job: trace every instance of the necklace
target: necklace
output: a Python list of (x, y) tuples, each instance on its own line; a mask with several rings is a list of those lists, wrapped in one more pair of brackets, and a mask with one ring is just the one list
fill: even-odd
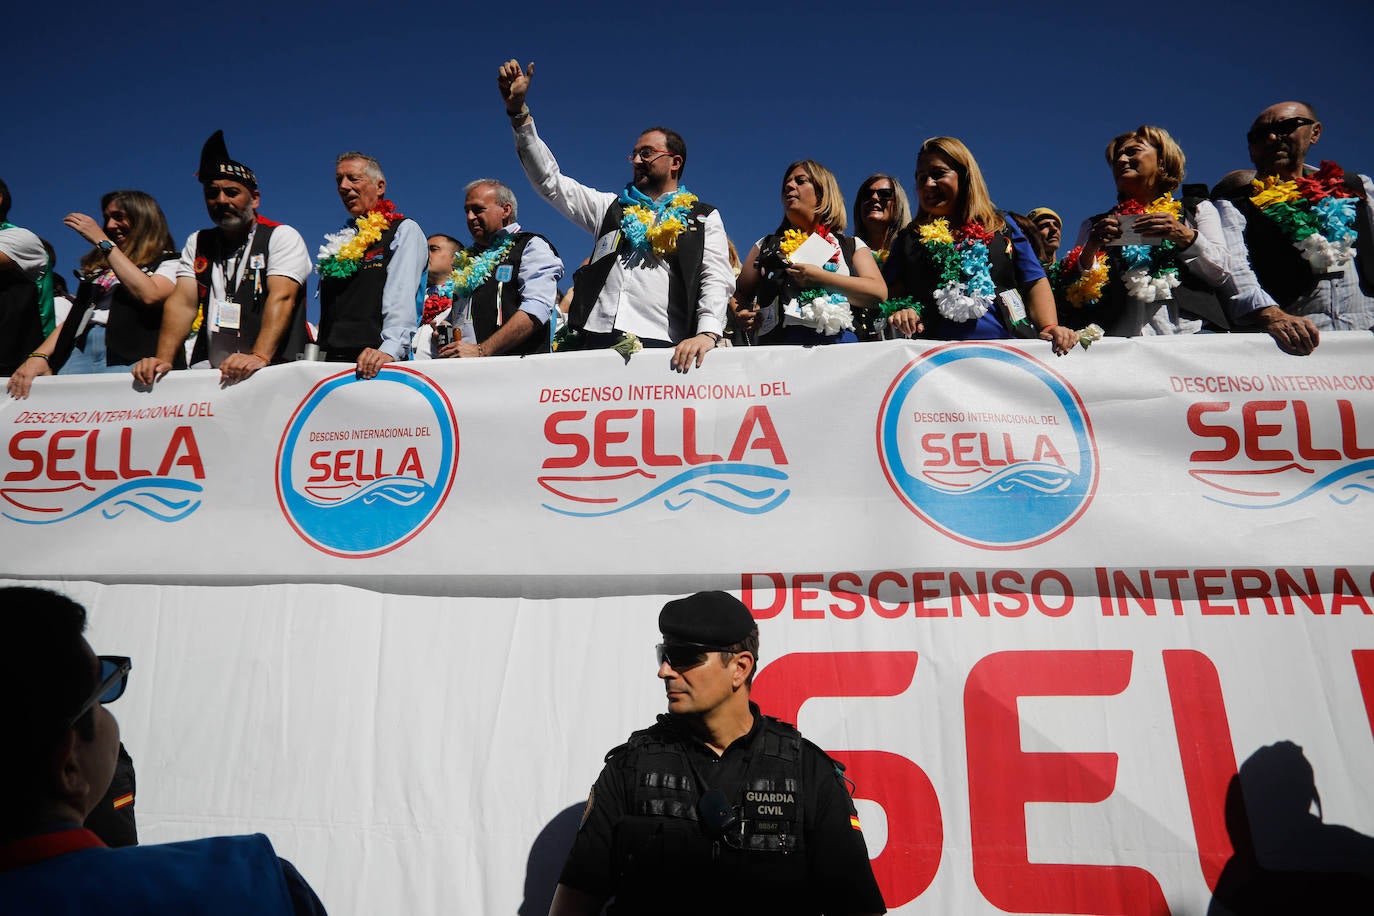
[[(1121, 245), (1122, 281), (1128, 296), (1143, 303), (1172, 299), (1172, 290), (1180, 284), (1176, 243), (1167, 240), (1158, 245)], [(1092, 265), (1083, 268), (1077, 278), (1064, 287), (1064, 296), (1071, 305), (1081, 308), (1099, 303), (1111, 273), (1105, 253), (1099, 252)], [(1178, 219), (1182, 213), (1182, 203), (1165, 194), (1145, 205), (1133, 200), (1123, 201), (1111, 209), (1110, 214), (1128, 216), (1149, 213), (1167, 213)], [(1074, 274), (1080, 267), (1082, 247), (1078, 246), (1069, 253), (1053, 276), (1055, 280)]]
[(1357, 198), (1344, 184), (1345, 174), (1340, 165), (1322, 160), (1319, 170), (1312, 175), (1281, 182), (1276, 175), (1254, 180), (1255, 193), (1249, 200), (1267, 217), (1272, 220), (1318, 275), (1340, 272), (1353, 257), (1357, 233), (1355, 226)]
[(676, 252), (678, 238), (690, 221), (690, 209), (699, 199), (682, 185), (673, 195), (661, 202), (655, 201), (631, 185), (627, 186), (618, 199), (625, 209), (620, 228), (636, 252), (646, 256), (651, 252), (661, 258)]
[(317, 254), (316, 270), (321, 277), (344, 279), (352, 276), (358, 269), (362, 258), (370, 246), (376, 243), (389, 226), (403, 219), (404, 215), (396, 210), (393, 201), (382, 199), (376, 208), (356, 218), (353, 226), (347, 226), (338, 232), (327, 234)]
[(442, 283), (432, 287), (434, 292), (427, 294), (424, 300), (421, 324), (430, 324), (440, 315), (452, 306), (453, 282), (451, 276)]
[(459, 298), (467, 298), (488, 279), (494, 269), (506, 256), (514, 245), (514, 238), (508, 235), (499, 246), (488, 249), (481, 254), (474, 256), (467, 248), (459, 252), (454, 257), (454, 269), (450, 277), (453, 295)]

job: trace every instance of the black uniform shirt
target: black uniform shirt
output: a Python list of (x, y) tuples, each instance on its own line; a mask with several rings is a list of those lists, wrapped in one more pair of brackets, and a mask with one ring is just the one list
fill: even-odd
[[(601, 898), (621, 894), (613, 911), (639, 912), (645, 905), (660, 913), (714, 912), (879, 913), (886, 912), (851, 799), (835, 762), (811, 742), (801, 739), (797, 765), (802, 786), (803, 836), (806, 881), (800, 886), (772, 884), (750, 867), (778, 853), (751, 853), (743, 871), (731, 872), (712, 855), (712, 843), (697, 822), (668, 817), (636, 819), (687, 831), (688, 843), (669, 850), (672, 884), (659, 884), (652, 900), (637, 901), (621, 884), (617, 831), (633, 816), (635, 751), (631, 744), (612, 751), (592, 790), (582, 823), (559, 882)], [(673, 716), (664, 714), (649, 733), (686, 753), (693, 777), (690, 792), (693, 803), (705, 789), (719, 789), (733, 806), (744, 804), (744, 785), (756, 747), (768, 729), (793, 735), (791, 728), (768, 719), (751, 703), (755, 721), (749, 733), (734, 741), (720, 757)]]

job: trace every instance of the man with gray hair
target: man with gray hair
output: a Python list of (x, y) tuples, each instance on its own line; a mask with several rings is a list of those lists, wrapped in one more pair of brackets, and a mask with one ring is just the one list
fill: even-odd
[(320, 306), (319, 346), (326, 361), (356, 363), (359, 378), (373, 378), (387, 362), (404, 359), (416, 327), (415, 301), (426, 274), (428, 255), (425, 234), (413, 220), (407, 219), (385, 195), (386, 179), (376, 158), (351, 150), (336, 157), (336, 189), (351, 219), (340, 231), (327, 235), (317, 257)]
[(417, 334), (415, 349), (417, 358), (463, 358), (550, 352), (549, 321), (558, 299), (557, 287), (565, 269), (553, 245), (541, 235), (524, 231), (516, 220), (519, 205), (511, 188), (496, 179), (481, 178), (466, 185), (464, 213), (474, 244), (454, 254), (452, 306), (447, 324), (436, 321), (434, 328), (422, 328)]

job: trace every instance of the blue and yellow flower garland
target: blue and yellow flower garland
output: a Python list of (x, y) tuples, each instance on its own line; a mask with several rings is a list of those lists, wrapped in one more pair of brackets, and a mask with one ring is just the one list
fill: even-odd
[(514, 244), (514, 238), (508, 235), (500, 246), (488, 249), (481, 254), (475, 256), (467, 249), (456, 252), (454, 259), (454, 269), (450, 275), (453, 291), (452, 295), (456, 298), (467, 298), (487, 280), (497, 265), (507, 256)]
[(619, 202), (625, 207), (620, 229), (636, 251), (645, 255), (652, 253), (661, 258), (676, 252), (678, 236), (689, 227), (691, 208), (699, 199), (682, 185), (663, 202), (653, 200), (632, 185), (628, 185), (619, 197)]

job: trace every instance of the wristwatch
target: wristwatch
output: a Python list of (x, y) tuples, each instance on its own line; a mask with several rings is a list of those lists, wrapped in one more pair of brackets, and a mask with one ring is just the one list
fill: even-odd
[(97, 243), (95, 247), (101, 251), (102, 253), (107, 255), (112, 251), (115, 246), (113, 242), (108, 239), (104, 239)]

